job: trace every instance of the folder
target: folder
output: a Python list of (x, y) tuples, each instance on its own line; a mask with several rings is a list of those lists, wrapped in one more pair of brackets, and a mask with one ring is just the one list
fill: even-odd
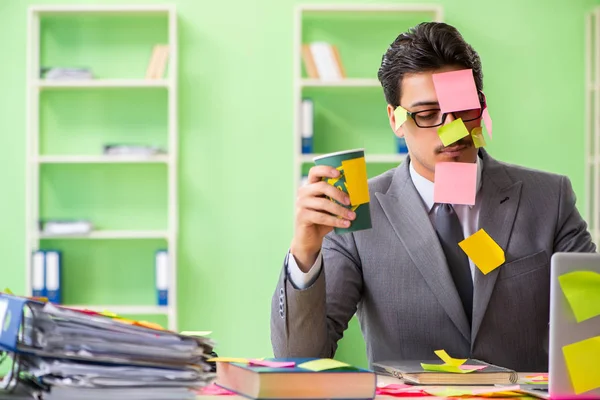
[(45, 288), (46, 296), (51, 303), (61, 304), (61, 254), (59, 251), (51, 250), (45, 252)]
[(32, 291), (31, 295), (35, 297), (46, 297), (45, 288), (45, 256), (44, 251), (38, 250), (33, 252), (32, 256), (31, 279), (31, 283)]
[(169, 263), (168, 254), (167, 250), (160, 250), (156, 252), (155, 261), (156, 282), (157, 298), (157, 302), (159, 306), (166, 306), (168, 305), (169, 267)]
[(313, 148), (314, 112), (314, 105), (311, 99), (306, 98), (302, 100), (301, 115), (301, 126), (302, 148), (302, 154), (309, 154), (313, 152)]

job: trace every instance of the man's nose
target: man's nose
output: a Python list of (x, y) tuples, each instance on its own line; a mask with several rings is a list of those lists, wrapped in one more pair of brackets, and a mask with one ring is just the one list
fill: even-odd
[(448, 113), (446, 116), (444, 123), (444, 125), (446, 125), (456, 120), (457, 119), (454, 115), (453, 113)]

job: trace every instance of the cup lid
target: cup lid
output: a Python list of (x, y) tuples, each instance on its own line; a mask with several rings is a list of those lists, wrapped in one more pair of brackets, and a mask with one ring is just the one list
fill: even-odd
[(364, 148), (359, 148), (357, 149), (347, 150), (331, 153), (320, 155), (316, 157), (313, 158), (313, 161), (316, 161), (325, 158), (347, 154), (362, 151), (364, 154)]

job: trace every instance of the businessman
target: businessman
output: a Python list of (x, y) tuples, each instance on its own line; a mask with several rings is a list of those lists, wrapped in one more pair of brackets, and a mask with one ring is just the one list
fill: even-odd
[[(378, 74), (386, 99), (390, 125), (397, 135), (405, 138), (410, 155), (400, 166), (370, 180), (372, 229), (339, 235), (332, 232), (333, 227), (347, 227), (356, 215), (325, 197), (349, 204), (348, 196), (321, 180), (337, 176), (338, 170), (324, 166), (313, 167), (309, 174), (309, 183), (300, 189), (297, 197), (294, 235), (272, 301), (271, 324), (272, 345), (276, 356), (332, 357), (351, 317), (357, 313), (366, 343), (368, 361), (434, 359), (434, 350), (443, 349), (456, 358), (474, 358), (521, 371), (545, 371), (548, 366), (548, 356), (544, 348), (549, 319), (550, 258), (554, 252), (594, 252), (596, 248), (576, 207), (574, 194), (568, 178), (499, 162), (482, 149), (476, 149), (470, 135), (447, 147), (443, 146), (437, 132), (439, 127), (461, 117), (469, 132), (480, 125), (484, 105), (482, 68), (479, 56), (455, 28), (443, 23), (423, 23), (398, 36), (384, 55)], [(435, 204), (433, 200), (434, 170), (437, 162), (477, 163), (477, 194), (474, 206)], [(432, 77), (434, 73), (472, 69), (482, 108), (446, 114), (441, 112)], [(484, 276), (456, 244), (480, 229), (484, 229), (505, 252), (506, 263)], [(407, 110), (408, 120), (396, 131), (394, 111), (399, 105)]]

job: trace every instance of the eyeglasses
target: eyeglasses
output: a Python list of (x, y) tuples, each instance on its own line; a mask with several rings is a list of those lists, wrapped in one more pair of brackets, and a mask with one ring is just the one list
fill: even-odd
[(411, 112), (407, 111), (407, 116), (414, 120), (416, 125), (421, 128), (430, 128), (443, 125), (448, 114), (452, 114), (456, 120), (460, 118), (464, 122), (472, 121), (481, 118), (484, 108), (485, 108), (483, 103), (481, 108), (477, 109), (459, 111), (448, 113), (442, 113), (440, 109), (432, 109), (415, 112)]

